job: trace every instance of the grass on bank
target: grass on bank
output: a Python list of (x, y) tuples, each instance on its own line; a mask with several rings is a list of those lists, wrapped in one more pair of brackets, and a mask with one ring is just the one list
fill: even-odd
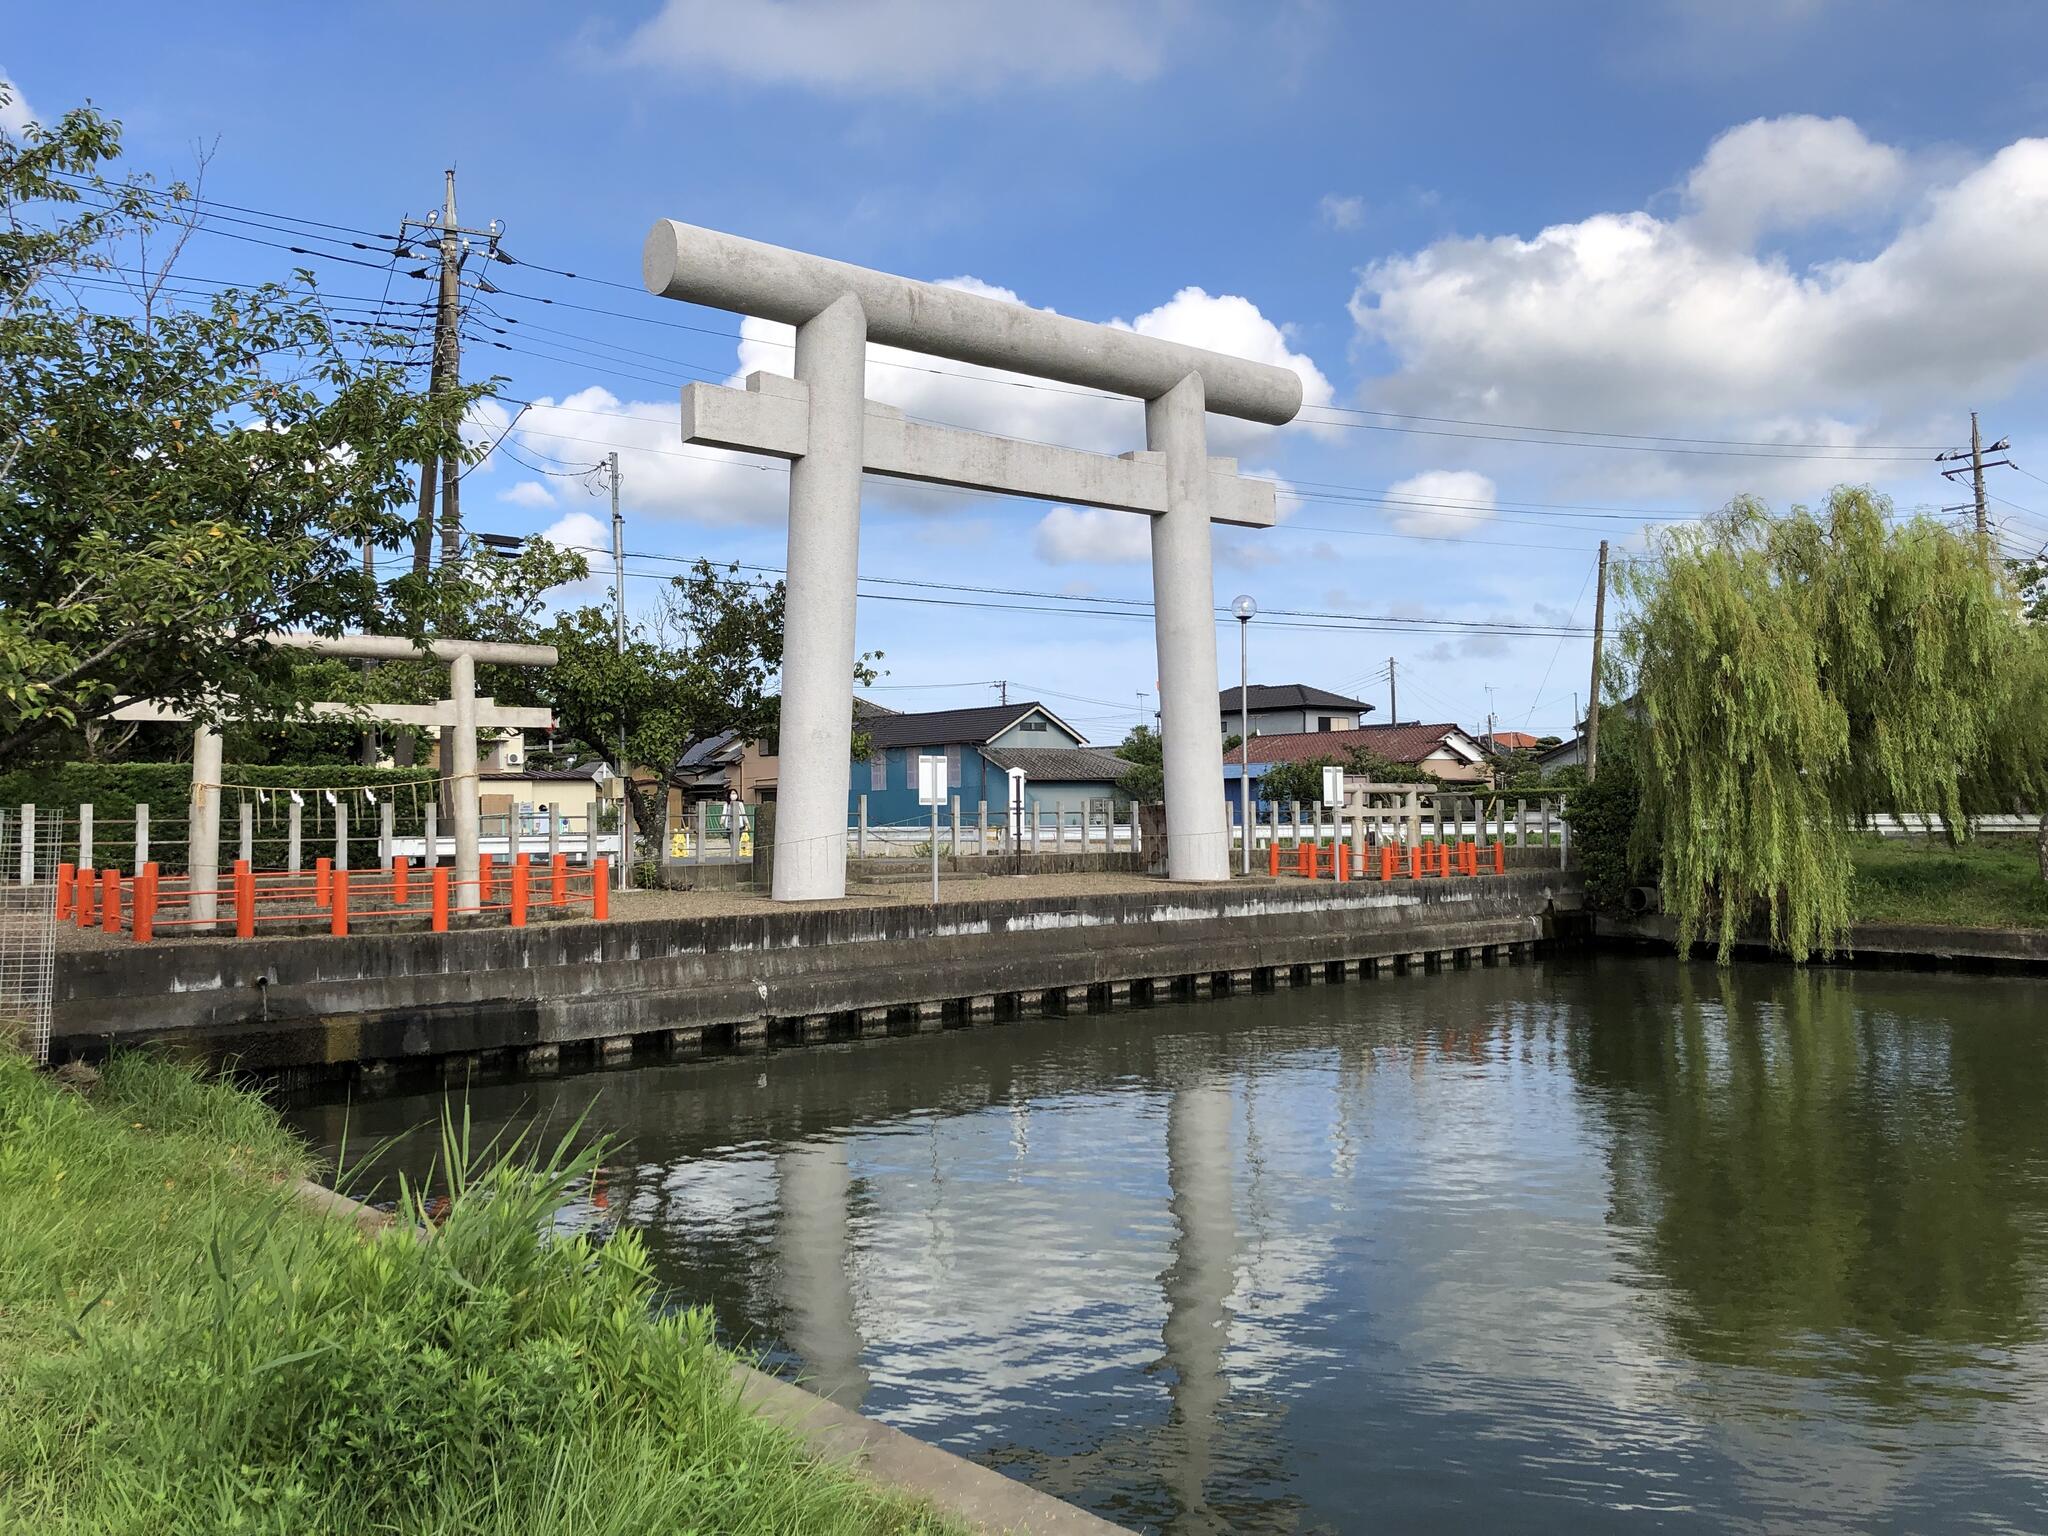
[(598, 1246), (582, 1236), (543, 1238), (563, 1189), (586, 1170), (575, 1158), (501, 1163), (463, 1179), (432, 1243), (395, 1228), (373, 1237), (297, 1204), (284, 1181), (307, 1170), (307, 1153), (259, 1099), (140, 1055), (116, 1059), (87, 1098), (0, 1051), (0, 1529), (73, 1532), (463, 1533), (467, 1536), (698, 1532), (916, 1533), (951, 1529), (925, 1510), (809, 1459), (791, 1435), (740, 1407), (705, 1311), (659, 1312), (643, 1246), (629, 1230)]
[(1945, 842), (1859, 837), (1852, 850), (1856, 874), (1851, 907), (1856, 920), (1976, 927), (2048, 928), (2048, 882), (2041, 878), (2037, 847), (2032, 838), (1993, 837), (1950, 848)]

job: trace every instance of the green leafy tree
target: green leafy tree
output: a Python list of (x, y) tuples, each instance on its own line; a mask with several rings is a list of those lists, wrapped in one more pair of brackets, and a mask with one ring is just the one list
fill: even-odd
[[(642, 829), (660, 825), (659, 801), (678, 758), (694, 742), (725, 733), (776, 750), (780, 701), (776, 687), (782, 660), (785, 585), (756, 582), (702, 560), (671, 581), (650, 623), (630, 623), (621, 649), (611, 607), (583, 606), (540, 617), (543, 594), (560, 580), (562, 553), (532, 540), (525, 556), (532, 564), (506, 583), (503, 631), (557, 647), (557, 666), (504, 680), (507, 696), (525, 696), (552, 706), (564, 734), (621, 776), (632, 816)], [(880, 652), (858, 657), (853, 682), (874, 682)], [(865, 756), (866, 739), (856, 730), (854, 755)]]
[(1163, 745), (1157, 733), (1143, 725), (1134, 726), (1114, 754), (1132, 764), (1117, 780), (1120, 788), (1139, 804), (1156, 804), (1164, 798)]
[(1321, 799), (1323, 788), (1323, 770), (1327, 767), (1340, 765), (1335, 757), (1319, 757), (1313, 759), (1273, 764), (1260, 778), (1258, 790), (1261, 799), (1269, 803), (1313, 803)]
[(1663, 900), (1688, 944), (1712, 931), (1725, 958), (1745, 925), (1760, 919), (1772, 943), (1798, 958), (1837, 947), (1849, 924), (1850, 833), (1870, 814), (1932, 812), (1963, 837), (1966, 787), (2004, 752), (2014, 757), (2000, 772), (2006, 788), (2042, 781), (2042, 735), (2011, 729), (2026, 649), (2015, 605), (1974, 542), (1924, 518), (1892, 526), (1889, 503), (1864, 487), (1840, 487), (1817, 515), (1801, 507), (1780, 518), (1746, 497), (1706, 522), (1660, 532), (1654, 560), (1622, 565), (1616, 587), (1634, 609), (1621, 631), (1620, 678), (1637, 691), (1646, 723), (1639, 761), (1641, 800), (1635, 834), (1638, 863), (1660, 858)]
[[(377, 617), (386, 601), (423, 623), (432, 604), (420, 589), (380, 593), (359, 552), (399, 546), (410, 539), (408, 463), (463, 450), (458, 427), (475, 390), (421, 397), (375, 335), (347, 334), (330, 320), (310, 276), (218, 294), (198, 308), (166, 303), (163, 278), (176, 254), (189, 190), (109, 173), (120, 147), (118, 127), (88, 107), (14, 140), (0, 135), (0, 736), (0, 766), (70, 747), (129, 696), (157, 698), (215, 719), (220, 700), (237, 699), (237, 713), (286, 717), (305, 701), (309, 670), (262, 638), (286, 627), (334, 633)], [(171, 242), (168, 257), (150, 257), (152, 236)]]

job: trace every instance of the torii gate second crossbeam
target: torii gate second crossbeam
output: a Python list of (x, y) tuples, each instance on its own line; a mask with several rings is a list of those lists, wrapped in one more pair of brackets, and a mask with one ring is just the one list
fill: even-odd
[[(1228, 880), (1230, 835), (1223, 798), (1210, 521), (1270, 527), (1275, 502), (1271, 483), (1237, 475), (1235, 461), (1207, 457), (1206, 411), (1282, 425), (1300, 410), (1302, 381), (1292, 371), (664, 220), (646, 239), (642, 275), (652, 293), (795, 325), (795, 380), (751, 374), (745, 392), (695, 384), (684, 391), (684, 440), (791, 459), (775, 900), (835, 899), (845, 893), (846, 775), (850, 759), (860, 487), (863, 472), (1150, 515), (1170, 879), (1186, 881)], [(865, 398), (866, 344), (871, 341), (1145, 400), (1147, 451), (1118, 458), (917, 422)]]

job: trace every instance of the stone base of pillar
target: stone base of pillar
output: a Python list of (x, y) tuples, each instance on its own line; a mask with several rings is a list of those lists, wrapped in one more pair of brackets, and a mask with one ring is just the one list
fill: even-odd
[(832, 1021), (828, 1015), (811, 1015), (798, 1019), (796, 1030), (799, 1039), (807, 1043), (813, 1043), (823, 1041), (828, 1037)]
[(967, 999), (965, 1005), (965, 1012), (970, 1019), (981, 1020), (993, 1019), (996, 1013), (996, 998), (992, 994), (974, 995)]
[(703, 1047), (703, 1039), (704, 1029), (700, 1026), (692, 1026), (667, 1031), (667, 1044), (671, 1051), (680, 1054), (693, 1054), (700, 1053)]
[(517, 1064), (520, 1071), (530, 1075), (548, 1075), (558, 1071), (560, 1064), (560, 1047), (557, 1043), (545, 1042), (525, 1047), (518, 1052)]
[(1228, 973), (1228, 989), (1233, 994), (1243, 993), (1253, 991), (1255, 984), (1255, 973), (1250, 970), (1238, 970)]
[(887, 1033), (891, 1017), (891, 1010), (887, 1007), (862, 1009), (857, 1016), (857, 1026), (860, 1034), (864, 1036), (873, 1036)]
[(768, 1022), (764, 1017), (736, 1022), (733, 1026), (733, 1044), (736, 1049), (756, 1049), (766, 1046)]
[(615, 1064), (631, 1059), (635, 1048), (635, 1039), (631, 1035), (601, 1038), (597, 1043), (598, 1056), (603, 1064)]

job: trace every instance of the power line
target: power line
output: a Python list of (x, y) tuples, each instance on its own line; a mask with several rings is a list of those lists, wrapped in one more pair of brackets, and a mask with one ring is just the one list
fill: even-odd
[[(1451, 437), (1473, 437), (1512, 442), (1564, 441), (1559, 446), (1653, 452), (1692, 452), (1725, 457), (1808, 458), (1823, 462), (1905, 462), (1941, 447), (1936, 444), (1841, 444), (1724, 438), (1542, 425), (1332, 405), (1305, 408), (1323, 415), (1298, 418), (1313, 423)], [(204, 197), (178, 198), (150, 189), (146, 194), (168, 203), (189, 202), (198, 207), (233, 210), (208, 216), (358, 250), (381, 249), (362, 240), (303, 234), (305, 227), (330, 230), (382, 243), (404, 243), (405, 225), (397, 235)], [(575, 309), (640, 323), (659, 324), (735, 341), (749, 340), (783, 349), (794, 343), (771, 337), (746, 338), (735, 332), (598, 307), (507, 289), (494, 289), (508, 298)], [(963, 371), (870, 358), (877, 365), (905, 367), (981, 383), (1124, 401), (1124, 396), (1014, 377), (993, 371)], [(644, 294), (639, 285), (598, 277), (540, 261), (515, 257), (494, 247), (493, 256), (504, 263), (617, 290)], [(374, 267), (381, 265), (336, 253), (283, 245), (292, 253)], [(1443, 432), (1440, 427), (1476, 428), (1477, 432)], [(258, 244), (276, 244), (217, 230), (227, 238), (249, 238)], [(1393, 425), (1389, 423), (1425, 423), (1425, 427)]]

